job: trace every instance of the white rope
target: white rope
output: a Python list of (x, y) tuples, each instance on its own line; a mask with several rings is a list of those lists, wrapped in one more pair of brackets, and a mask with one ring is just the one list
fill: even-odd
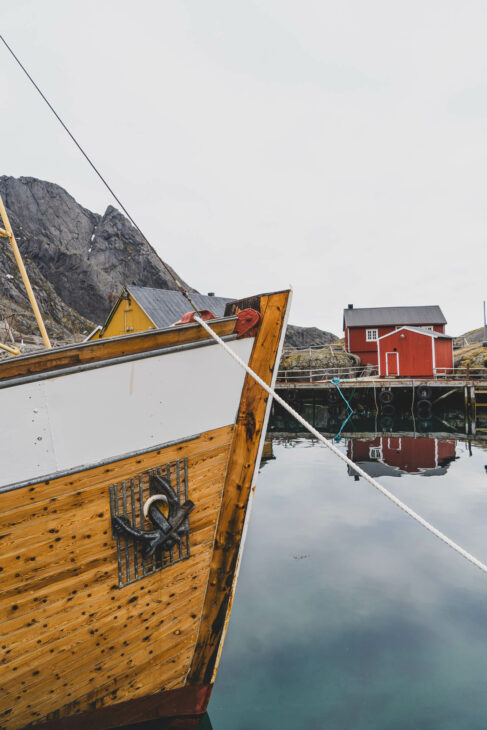
[(357, 473), (397, 506), (442, 541), (482, 571), (487, 574), (487, 566), (448, 537), (404, 503), (369, 475), (328, 440), (287, 403), (250, 368), (199, 316), (195, 315), (194, 320), (199, 323), (248, 374), (271, 396), (315, 437)]

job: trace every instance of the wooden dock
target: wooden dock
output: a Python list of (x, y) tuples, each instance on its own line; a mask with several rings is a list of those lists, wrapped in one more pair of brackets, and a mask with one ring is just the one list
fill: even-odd
[[(399, 409), (407, 407), (415, 410), (416, 415), (430, 416), (433, 408), (453, 403), (465, 413), (466, 432), (474, 435), (479, 432), (487, 433), (487, 378), (478, 379), (442, 376), (422, 379), (398, 377), (380, 377), (376, 375), (361, 377), (341, 377), (338, 383), (333, 382), (338, 376), (334, 375), (328, 378), (316, 377), (311, 369), (302, 380), (297, 378), (288, 380), (279, 373), (275, 389), (280, 391), (284, 398), (294, 399), (295, 397), (314, 398), (322, 393), (325, 402), (331, 405), (342, 402), (337, 390), (337, 384), (345, 401), (351, 399), (353, 404), (358, 397), (362, 404), (369, 402), (379, 412), (390, 417)], [(424, 394), (420, 391), (429, 391)]]
[[(487, 379), (471, 379), (447, 378), (417, 379), (393, 377), (382, 377), (374, 376), (372, 377), (346, 378), (340, 379), (338, 384), (341, 389), (359, 389), (363, 388), (372, 389), (415, 389), (420, 386), (426, 386), (436, 388), (461, 390), (466, 388), (474, 389), (476, 393), (487, 393)], [(324, 390), (337, 388), (331, 379), (316, 381), (312, 375), (307, 378), (288, 380), (279, 376), (276, 383), (276, 388), (280, 390), (305, 389)]]

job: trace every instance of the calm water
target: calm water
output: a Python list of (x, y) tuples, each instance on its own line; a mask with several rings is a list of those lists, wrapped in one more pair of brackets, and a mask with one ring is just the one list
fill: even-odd
[[(360, 478), (357, 482), (344, 465), (324, 447), (308, 439), (277, 436), (272, 441), (273, 458), (262, 463), (233, 611), (209, 712), (213, 730), (286, 730), (326, 728), (349, 730), (470, 730), (487, 728), (487, 577), (411, 520)], [(480, 442), (468, 443), (452, 436), (459, 424), (440, 422), (443, 439), (426, 439), (420, 423), (416, 438), (398, 435), (390, 423), (382, 436), (344, 438), (339, 445), (394, 493), (479, 558), (487, 562), (487, 449)], [(282, 430), (283, 424), (276, 416), (272, 427)], [(410, 433), (411, 424), (403, 424), (403, 433)]]

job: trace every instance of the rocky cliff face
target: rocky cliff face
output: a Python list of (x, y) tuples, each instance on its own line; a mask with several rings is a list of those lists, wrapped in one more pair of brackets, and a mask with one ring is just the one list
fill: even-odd
[[(0, 342), (3, 338), (6, 323), (21, 336), (30, 334), (39, 335), (39, 330), (17, 267), (8, 243), (5, 239), (0, 239)], [(55, 340), (70, 340), (77, 335), (81, 336), (93, 330), (93, 323), (65, 304), (29, 257), (25, 256), (24, 260), (37, 301), (42, 312), (50, 337)]]
[[(111, 205), (102, 216), (92, 212), (78, 204), (72, 196), (58, 185), (29, 177), (16, 178), (0, 175), (0, 191), (50, 336), (54, 339), (63, 340), (86, 334), (105, 320), (114, 298), (125, 284), (167, 289), (177, 288), (160, 261), (130, 222)], [(8, 320), (15, 330), (23, 335), (39, 334), (8, 240), (0, 238), (0, 339), (5, 339), (3, 321)], [(322, 346), (334, 341), (337, 337), (315, 327), (305, 328), (289, 325), (285, 346), (296, 348)]]
[[(26, 261), (41, 308), (60, 330), (83, 330), (95, 323), (103, 323), (111, 306), (111, 301), (125, 283), (168, 289), (177, 288), (160, 261), (130, 222), (110, 205), (103, 215), (96, 214), (79, 205), (64, 189), (55, 184), (28, 177), (17, 178), (2, 176), (0, 180), (0, 194), (4, 200), (19, 247)], [(8, 247), (3, 239), (0, 248), (0, 307), (4, 309), (10, 300), (21, 307), (28, 306), (22, 285), (12, 267)]]
[(288, 325), (285, 340), (285, 346), (298, 349), (308, 347), (322, 347), (337, 340), (336, 336), (330, 332), (324, 331), (316, 327), (301, 327)]

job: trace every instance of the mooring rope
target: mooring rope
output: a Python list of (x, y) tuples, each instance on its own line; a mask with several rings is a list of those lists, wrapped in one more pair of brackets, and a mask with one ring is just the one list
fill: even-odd
[(483, 572), (487, 574), (487, 566), (431, 524), (375, 480), (337, 448), (332, 442), (327, 439), (308, 422), (254, 372), (211, 328), (208, 324), (195, 314), (194, 320), (199, 323), (222, 348), (276, 401), (315, 437), (358, 474), (392, 502), (434, 535)]

